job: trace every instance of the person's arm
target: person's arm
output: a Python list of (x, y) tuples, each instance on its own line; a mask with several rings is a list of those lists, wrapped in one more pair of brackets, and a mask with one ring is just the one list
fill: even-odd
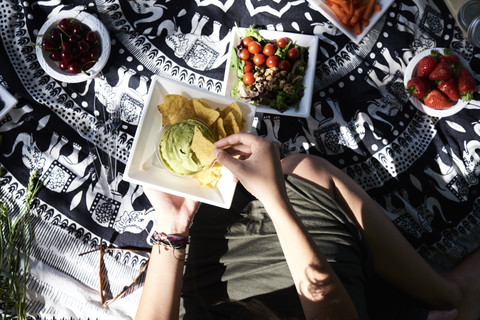
[[(283, 251), (298, 293), (305, 315), (307, 319), (321, 318), (332, 319), (354, 319), (358, 318), (354, 305), (344, 287), (331, 267), (318, 249), (313, 240), (298, 217), (288, 199), (279, 155), (278, 148), (273, 142), (256, 136), (244, 133), (239, 133), (223, 139), (214, 144), (219, 148), (234, 146), (224, 150), (216, 149), (217, 159), (220, 163), (230, 170), (234, 175), (245, 187), (250, 192), (262, 202), (273, 222)], [(236, 159), (231, 155), (240, 155), (240, 159)]]
[[(135, 319), (140, 320), (149, 319), (147, 320), (161, 319), (163, 320), (178, 319), (179, 315), (180, 298), (185, 255), (185, 249), (168, 250), (161, 245), (155, 244), (152, 249), (144, 286)], [(197, 202), (168, 194), (148, 188), (143, 188), (157, 214), (156, 231), (168, 234), (172, 234), (188, 238), (189, 226), (197, 207)]]
[(300, 298), (305, 315), (307, 319), (325, 318), (336, 319), (353, 319), (357, 318), (356, 310), (348, 294), (334, 271), (321, 253), (289, 202), (279, 200), (266, 202), (265, 207), (272, 219), (284, 254)]
[(348, 213), (354, 218), (363, 232), (371, 248), (376, 272), (385, 280), (389, 282), (397, 288), (434, 309), (449, 309), (458, 306), (460, 298), (460, 293), (457, 285), (447, 280), (429, 266), (385, 214), (377, 203), (357, 184), (346, 174), (323, 158), (310, 155), (297, 154), (289, 156), (282, 160), (284, 172), (295, 175), (314, 184), (325, 191)]

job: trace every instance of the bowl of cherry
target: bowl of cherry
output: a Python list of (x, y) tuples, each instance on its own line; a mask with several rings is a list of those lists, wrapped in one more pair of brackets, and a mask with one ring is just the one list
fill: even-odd
[(102, 70), (106, 63), (109, 57), (111, 48), (110, 37), (108, 31), (98, 18), (86, 12), (71, 10), (69, 11), (63, 11), (48, 19), (41, 28), (37, 37), (36, 46), (36, 53), (38, 61), (46, 73), (57, 80), (69, 83), (76, 83), (85, 81), (92, 78)]

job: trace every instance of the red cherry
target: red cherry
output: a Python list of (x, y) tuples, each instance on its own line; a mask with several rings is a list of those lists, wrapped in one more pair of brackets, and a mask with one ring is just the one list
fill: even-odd
[(62, 60), (59, 62), (59, 66), (61, 70), (66, 70), (68, 68), (69, 64), (69, 62), (64, 60)]
[(85, 25), (84, 25), (80, 23), (77, 23), (73, 25), (72, 29), (72, 33), (75, 34), (80, 34), (78, 35), (83, 36), (85, 33)]
[(50, 51), (55, 48), (54, 43), (51, 39), (50, 39), (47, 38), (42, 40), (42, 49), (48, 51)]
[(51, 30), (50, 35), (50, 39), (55, 42), (60, 42), (61, 40), (61, 33), (60, 29), (56, 28), (55, 28)]
[(75, 45), (82, 39), (80, 35), (76, 34), (72, 34), (69, 38), (68, 41), (70, 44)]
[(78, 63), (70, 63), (68, 66), (68, 68), (69, 72), (73, 74), (77, 74), (81, 72), (81, 69)]
[(60, 50), (53, 50), (50, 54), (50, 59), (52, 59), (54, 61), (60, 61), (62, 59), (62, 55)]
[(60, 49), (63, 50), (71, 50), (71, 44), (69, 42), (65, 41), (63, 41), (60, 46)]
[(95, 31), (90, 31), (86, 34), (85, 38), (87, 41), (93, 43), (97, 41), (98, 39), (97, 35)]
[(71, 62), (74, 58), (74, 54), (69, 50), (65, 50), (61, 52), (61, 60), (68, 62)]
[(91, 60), (86, 57), (84, 57), (80, 59), (80, 63), (82, 67), (80, 68), (83, 70), (87, 70), (91, 68), (95, 63), (95, 62)]
[(65, 18), (61, 20), (60, 21), (57, 26), (67, 33), (69, 33), (70, 32), (71, 24), (69, 20), (70, 19)]
[(90, 49), (90, 43), (85, 40), (81, 40), (77, 43), (77, 47), (80, 52), (84, 54), (87, 53)]
[(95, 48), (91, 48), (89, 52), (87, 53), (88, 57), (92, 60), (98, 60), (99, 56), (100, 58), (101, 50), (97, 47), (93, 47)]

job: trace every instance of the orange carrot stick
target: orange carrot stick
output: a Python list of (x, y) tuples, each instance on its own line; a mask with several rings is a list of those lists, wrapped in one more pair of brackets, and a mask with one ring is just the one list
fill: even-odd
[(365, 6), (361, 6), (361, 7), (356, 8), (352, 17), (350, 21), (350, 25), (354, 26), (360, 20), (365, 9)]
[(358, 22), (354, 24), (354, 31), (356, 35), (359, 35), (360, 34), (362, 30), (362, 26), (360, 21), (356, 21)]
[(335, 13), (339, 20), (343, 22), (344, 18), (345, 20), (345, 15), (343, 11), (342, 12), (341, 7), (336, 4), (333, 4), (331, 7), (332, 11)]
[(373, 12), (374, 7), (376, 3), (376, 0), (368, 0), (367, 6), (363, 14), (362, 19), (365, 20), (369, 20)]
[(327, 3), (336, 4), (340, 6), (341, 6), (343, 1), (346, 1), (344, 0), (328, 0)]
[(364, 27), (366, 28), (369, 24), (369, 20), (364, 20), (362, 17), (362, 21), (361, 19), (363, 26)]

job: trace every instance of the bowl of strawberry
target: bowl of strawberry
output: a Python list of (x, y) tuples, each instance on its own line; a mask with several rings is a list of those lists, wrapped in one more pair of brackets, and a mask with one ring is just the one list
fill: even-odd
[(472, 71), (467, 61), (460, 55), (447, 48), (434, 48), (423, 51), (412, 58), (406, 69), (404, 79), (404, 84), (409, 95), (411, 101), (416, 108), (425, 113), (432, 116), (441, 117), (451, 116), (464, 108), (473, 97), (477, 84)]
[(108, 60), (110, 53), (110, 37), (108, 31), (98, 18), (86, 12), (81, 12), (73, 10), (63, 11), (48, 19), (41, 28), (37, 36), (36, 47), (36, 53), (38, 61), (46, 73), (57, 80), (69, 83), (76, 83), (85, 81), (92, 78), (102, 70)]

